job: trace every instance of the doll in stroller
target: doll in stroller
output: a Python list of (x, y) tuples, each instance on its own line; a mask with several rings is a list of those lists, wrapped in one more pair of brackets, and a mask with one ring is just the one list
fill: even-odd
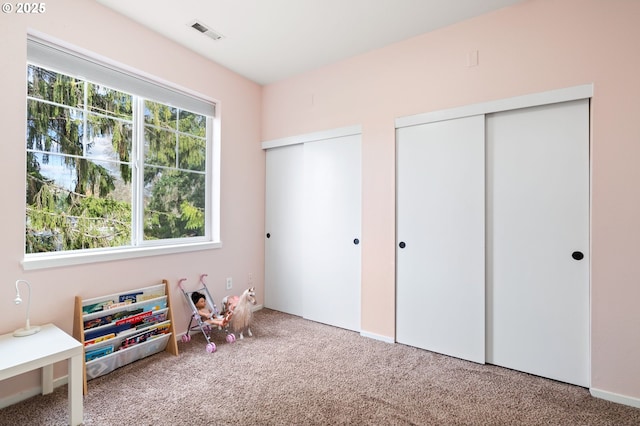
[(186, 291), (181, 283), (187, 279), (181, 279), (178, 284), (191, 308), (192, 313), (187, 331), (182, 337), (182, 342), (189, 342), (191, 338), (190, 332), (199, 328), (207, 340), (206, 351), (212, 353), (216, 351), (216, 347), (215, 343), (211, 341), (211, 331), (215, 329), (226, 332), (226, 340), (229, 344), (235, 341), (235, 335), (229, 331), (229, 323), (231, 315), (231, 311), (221, 313), (218, 309), (213, 300), (204, 281), (205, 273), (200, 278), (200, 287), (193, 291)]

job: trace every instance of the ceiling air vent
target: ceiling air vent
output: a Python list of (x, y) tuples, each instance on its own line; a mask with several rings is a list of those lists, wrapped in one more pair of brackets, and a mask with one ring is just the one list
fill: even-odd
[(189, 25), (193, 28), (199, 32), (213, 39), (214, 40), (218, 40), (222, 38), (223, 38), (222, 35), (211, 29), (201, 22), (195, 21)]

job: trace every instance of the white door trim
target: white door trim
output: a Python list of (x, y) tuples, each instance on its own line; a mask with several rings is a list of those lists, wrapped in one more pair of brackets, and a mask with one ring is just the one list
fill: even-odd
[(354, 125), (345, 127), (304, 134), (271, 140), (265, 141), (262, 142), (262, 149), (266, 149), (303, 143), (320, 141), (347, 136), (358, 135), (362, 133), (362, 125)]
[(396, 118), (394, 127), (399, 128), (470, 116), (479, 115), (536, 106), (589, 98), (593, 97), (593, 83), (583, 85), (514, 97), (474, 104), (448, 109)]

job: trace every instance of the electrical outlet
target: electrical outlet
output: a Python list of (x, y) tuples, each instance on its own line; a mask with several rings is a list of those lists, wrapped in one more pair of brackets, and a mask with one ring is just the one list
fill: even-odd
[(226, 282), (226, 289), (228, 290), (232, 289), (232, 277), (227, 277)]

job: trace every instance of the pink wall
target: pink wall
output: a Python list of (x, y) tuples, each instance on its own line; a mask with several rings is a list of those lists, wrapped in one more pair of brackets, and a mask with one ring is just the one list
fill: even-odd
[[(635, 45), (640, 38), (640, 2), (633, 0), (532, 0), (265, 87), (263, 94), (262, 141), (358, 124), (363, 126), (363, 180), (362, 325), (362, 331), (390, 337), (394, 336), (395, 171), (394, 144), (394, 119), (398, 117), (589, 83), (595, 84), (591, 112), (592, 176), (592, 263), (591, 267), (592, 321), (592, 388), (628, 397), (640, 406), (640, 284), (640, 244), (640, 200), (638, 159), (640, 155), (640, 56)], [(479, 51), (479, 67), (467, 67), (467, 53)]]
[[(250, 272), (258, 291), (258, 303), (263, 304), (264, 260), (263, 240), (264, 218), (264, 153), (260, 146), (261, 87), (205, 59), (126, 19), (93, 1), (77, 0), (57, 0), (46, 4), (46, 13), (39, 16), (0, 14), (0, 54), (2, 58), (0, 85), (0, 127), (2, 131), (0, 147), (3, 212), (0, 230), (3, 240), (0, 246), (0, 334), (7, 333), (24, 325), (25, 306), (14, 306), (15, 291), (13, 284), (17, 278), (27, 279), (33, 284), (32, 324), (54, 323), (68, 332), (72, 332), (74, 297), (78, 295), (88, 298), (154, 284), (167, 278), (173, 287), (172, 298), (178, 332), (186, 331), (190, 310), (177, 286), (178, 279), (185, 277), (195, 286), (200, 273), (208, 273), (208, 287), (217, 302), (230, 292), (225, 289), (225, 277), (234, 277), (233, 294), (239, 294), (246, 286)], [(32, 29), (171, 82), (219, 101), (222, 115), (221, 227), (222, 249), (25, 272), (20, 265), (24, 251), (24, 219), (26, 47), (27, 29)], [(0, 383), (0, 398), (39, 385), (37, 374), (28, 374)], [(65, 365), (56, 365), (56, 377), (66, 373)]]
[[(264, 205), (264, 156), (259, 141), (358, 124), (363, 125), (363, 248), (362, 331), (394, 337), (395, 197), (394, 118), (402, 116), (593, 82), (592, 121), (592, 387), (640, 399), (640, 310), (636, 307), (640, 296), (639, 228), (640, 206), (637, 159), (640, 153), (639, 58), (634, 43), (640, 39), (640, 3), (635, 0), (534, 0), (262, 88), (129, 21), (94, 2), (79, 0), (59, 0), (47, 3), (47, 14), (37, 16), (0, 14), (1, 93), (0, 124), (2, 131), (0, 179), (5, 182), (24, 182), (25, 74), (27, 28), (37, 30), (221, 101), (222, 115), (222, 249), (195, 253), (26, 272), (19, 265), (23, 255), (24, 184), (5, 187), (0, 258), (0, 334), (22, 326), (23, 310), (13, 305), (13, 283), (18, 277), (30, 280), (35, 288), (31, 319), (34, 324), (52, 322), (71, 333), (74, 296), (90, 297), (153, 283), (164, 277), (174, 284), (184, 276), (194, 283), (200, 273), (209, 273), (209, 289), (218, 298), (225, 296), (224, 278), (232, 275), (237, 290), (252, 272), (262, 304)], [(0, 397), (39, 385), (37, 375), (30, 374), (0, 383)], [(188, 313), (177, 290), (172, 293), (178, 329), (186, 328)], [(480, 66), (466, 68), (467, 52), (479, 50)], [(64, 367), (56, 366), (56, 377), (64, 373)]]

